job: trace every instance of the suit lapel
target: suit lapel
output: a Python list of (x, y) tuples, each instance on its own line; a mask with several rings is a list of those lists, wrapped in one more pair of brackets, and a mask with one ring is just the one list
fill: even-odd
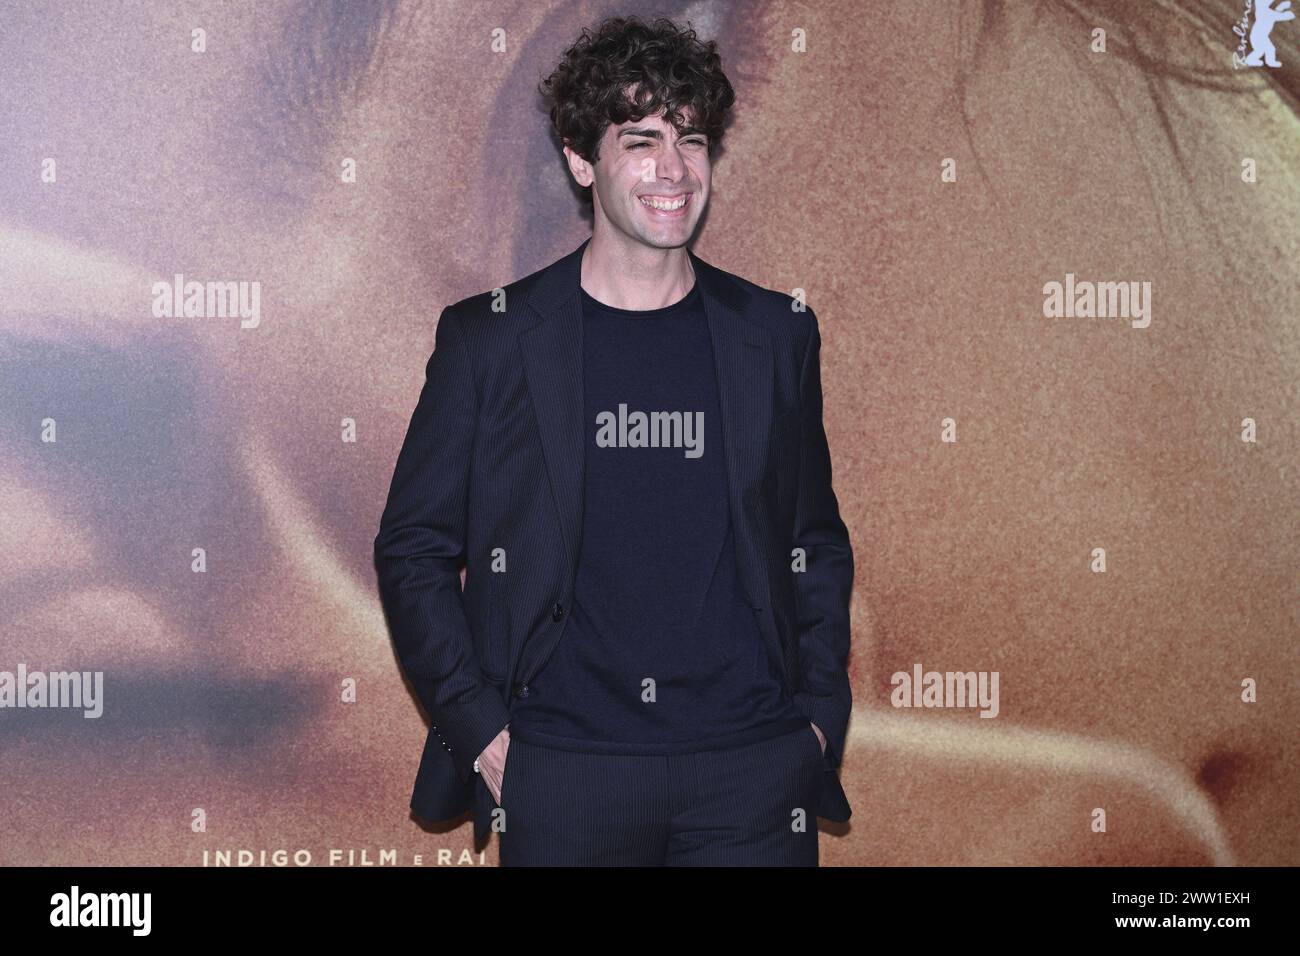
[[(749, 292), (688, 250), (701, 293), (710, 333), (718, 385), (730, 512), (735, 536), (737, 566), (740, 580), (756, 609), (768, 609), (770, 600), (765, 561), (755, 540), (749, 511), (759, 509), (758, 486), (762, 479), (772, 416), (773, 356), (770, 332), (743, 317)], [(584, 420), (583, 369), (583, 320), (580, 296), (580, 262), (589, 240), (545, 270), (527, 294), (528, 305), (537, 313), (538, 321), (519, 332), (518, 339), (532, 403), (536, 413), (547, 473), (557, 512), (572, 582), (576, 569), (583, 511), (583, 491), (587, 424)], [(770, 622), (763, 632), (776, 641), (769, 613), (759, 619)]]
[(729, 498), (738, 576), (755, 609), (769, 608), (769, 594), (765, 560), (755, 540), (751, 512), (758, 512), (759, 489), (767, 456), (773, 404), (773, 355), (770, 332), (743, 317), (749, 294), (709, 264), (690, 253), (702, 294), (711, 337), (718, 387)]
[(571, 580), (576, 567), (583, 503), (583, 471), (585, 464), (583, 370), (583, 318), (579, 293), (581, 256), (590, 240), (586, 240), (574, 251), (547, 268), (527, 294), (527, 301), (540, 320), (519, 332), (518, 340), (529, 392), (538, 423), (546, 469), (557, 512)]

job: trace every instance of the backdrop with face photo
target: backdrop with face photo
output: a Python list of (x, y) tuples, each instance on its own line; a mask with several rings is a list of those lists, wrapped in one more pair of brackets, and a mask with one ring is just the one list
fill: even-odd
[[(820, 319), (825, 416), (839, 501), (857, 558), (850, 667), (855, 704), (841, 775), (855, 814), (848, 824), (821, 823), (823, 864), (1298, 864), (1300, 789), (1297, 785), (1297, 427), (1300, 24), (1242, 29), (1245, 2), (727, 3), (701, 0), (659, 8), (717, 40), (739, 101), (714, 167), (713, 199), (692, 248), (706, 260), (767, 287), (804, 295)], [(0, 451), (0, 670), (102, 672), (102, 709), (0, 708), (0, 864), (205, 864), (224, 852), (307, 852), (313, 864), (393, 857), (400, 864), (494, 865), (497, 841), (474, 853), (470, 819), (423, 826), (407, 805), (427, 726), (394, 656), (375, 586), (371, 544), (443, 305), (515, 280), (574, 249), (591, 230), (535, 88), (582, 28), (628, 8), (612, 3), (94, 2), (20, 5), (0, 36)], [(153, 285), (193, 280), (258, 291), (245, 314), (163, 315)], [(923, 706), (899, 684), (919, 672), (975, 674), (989, 694), (974, 706)], [(1106, 318), (1078, 307), (1092, 288), (1121, 312)], [(1271, 40), (1280, 66), (1234, 64)]]

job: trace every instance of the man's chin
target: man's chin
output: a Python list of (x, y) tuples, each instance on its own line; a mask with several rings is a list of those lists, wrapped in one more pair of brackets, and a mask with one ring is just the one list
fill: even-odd
[(653, 235), (637, 234), (636, 239), (644, 245), (661, 249), (671, 249), (684, 247), (689, 241), (693, 230), (672, 235)]

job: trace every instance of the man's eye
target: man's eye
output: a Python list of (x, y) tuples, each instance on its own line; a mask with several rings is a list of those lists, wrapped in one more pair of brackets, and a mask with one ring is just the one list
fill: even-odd
[(650, 145), (648, 142), (638, 142), (630, 145), (628, 149), (636, 149), (642, 147), (646, 147)]

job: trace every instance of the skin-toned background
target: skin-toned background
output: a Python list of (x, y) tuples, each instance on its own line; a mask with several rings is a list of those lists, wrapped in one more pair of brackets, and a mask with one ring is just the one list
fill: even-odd
[[(819, 2), (665, 4), (654, 10), (607, 3), (34, 3), (7, 10), (0, 53), (0, 499), (0, 670), (104, 670), (107, 711), (98, 721), (63, 711), (0, 711), (0, 863), (200, 864), (209, 850), (398, 851), (398, 862), (495, 863), (496, 843), (470, 857), (471, 822), (423, 828), (407, 806), (427, 726), (395, 663), (375, 589), (370, 546), (443, 305), (523, 276), (576, 247), (589, 228), (534, 88), (581, 27), (616, 12), (667, 13), (718, 39), (739, 103), (714, 169), (712, 204), (693, 248), (708, 261), (773, 289), (803, 289), (821, 321), (823, 382), (836, 489), (855, 548), (853, 723), (841, 774), (855, 813), (848, 825), (822, 823), (823, 864), (1298, 864), (1300, 793), (1297, 783), (1297, 434), (1300, 24), (1276, 25), (1280, 70), (1231, 68), (1243, 3)], [(260, 281), (261, 327), (241, 330), (237, 319), (154, 319), (149, 286), (180, 271), (190, 279)], [(1042, 286), (1069, 271), (1081, 279), (1151, 281), (1153, 322), (1042, 317)], [(1000, 715), (890, 707), (891, 673), (925, 669), (1000, 672)], [(207, 549), (208, 573), (190, 571), (192, 548)], [(1239, 440), (1244, 417), (1259, 422), (1258, 443)], [(58, 421), (58, 443), (40, 442), (42, 419)], [(1245, 157), (1258, 162), (1259, 182), (1240, 182)], [(357, 443), (339, 440), (343, 418), (357, 420)], [(339, 181), (344, 158), (357, 160), (357, 183)], [(1095, 27), (1107, 30), (1107, 53), (1089, 51)], [(1089, 570), (1095, 547), (1107, 549), (1107, 573)], [(958, 182), (940, 182), (943, 159), (957, 161)], [(1240, 700), (1245, 678), (1258, 682), (1258, 703)], [(943, 419), (956, 420), (957, 443), (940, 441)], [(190, 52), (193, 29), (206, 31), (207, 52)], [(57, 183), (40, 182), (45, 159), (57, 161)]]

